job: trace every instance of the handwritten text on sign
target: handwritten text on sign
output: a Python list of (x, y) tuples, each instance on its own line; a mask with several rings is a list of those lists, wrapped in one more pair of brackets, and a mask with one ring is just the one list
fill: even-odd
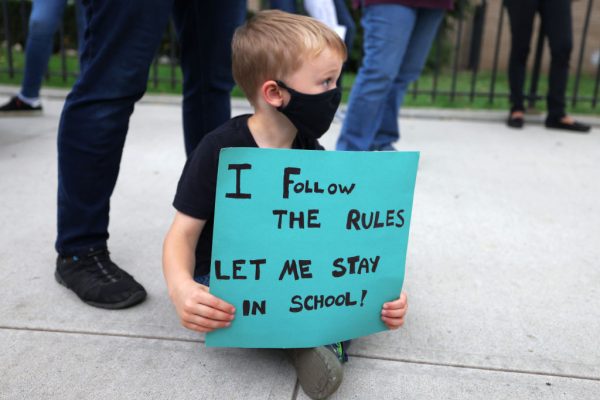
[(387, 329), (380, 319), (381, 304), (398, 298), (402, 286), (418, 157), (418, 152), (337, 152), (240, 148), (221, 150), (218, 173), (211, 273), (211, 293), (233, 304), (237, 310), (232, 326), (207, 334), (207, 346), (252, 347), (259, 348), (312, 347), (366, 335)]

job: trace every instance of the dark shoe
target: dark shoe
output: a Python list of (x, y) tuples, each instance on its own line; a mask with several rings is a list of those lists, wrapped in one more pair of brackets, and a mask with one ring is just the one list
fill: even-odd
[(92, 251), (81, 257), (58, 257), (55, 275), (57, 282), (74, 291), (81, 300), (92, 306), (108, 309), (120, 309), (130, 307), (143, 301), (146, 297), (146, 291), (134, 278), (111, 261), (108, 250), (101, 249)]
[(545, 122), (545, 127), (552, 129), (558, 129), (582, 133), (586, 133), (590, 131), (591, 127), (590, 125), (585, 124), (574, 121), (572, 124), (564, 123), (559, 119), (551, 118), (547, 118)]
[(40, 105), (33, 107), (19, 99), (19, 97), (15, 96), (11, 98), (9, 102), (4, 105), (0, 107), (0, 115), (28, 115), (40, 113), (42, 112), (42, 106)]
[(343, 376), (343, 368), (336, 352), (327, 346), (312, 348), (288, 349), (287, 353), (291, 359), (292, 363), (296, 370), (297, 376), (300, 384), (305, 393), (312, 399), (325, 399), (336, 391), (342, 382)]
[(522, 117), (513, 117), (512, 112), (511, 112), (508, 117), (506, 123), (508, 127), (515, 128), (522, 128), (524, 125), (524, 118)]

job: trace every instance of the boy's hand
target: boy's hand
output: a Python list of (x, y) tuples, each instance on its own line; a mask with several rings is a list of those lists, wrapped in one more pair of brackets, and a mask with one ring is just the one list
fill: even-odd
[(235, 308), (230, 304), (210, 294), (207, 286), (199, 284), (194, 281), (190, 281), (176, 289), (171, 296), (182, 325), (188, 329), (200, 332), (209, 332), (219, 328), (228, 327), (234, 318)]
[(408, 304), (407, 301), (407, 295), (403, 292), (398, 299), (391, 302), (384, 303), (382, 309), (381, 315), (382, 315), (381, 319), (386, 325), (389, 329), (394, 330), (400, 328), (404, 323), (404, 317), (407, 311)]

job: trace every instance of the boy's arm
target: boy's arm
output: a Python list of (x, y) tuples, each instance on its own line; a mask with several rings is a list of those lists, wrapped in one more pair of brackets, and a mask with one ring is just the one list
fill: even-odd
[(407, 299), (407, 295), (403, 292), (398, 299), (383, 304), (381, 315), (381, 318), (388, 328), (389, 329), (397, 329), (404, 324), (404, 318), (406, 314), (408, 305)]
[(235, 310), (232, 305), (210, 294), (208, 288), (194, 281), (193, 276), (195, 265), (195, 251), (198, 240), (206, 222), (189, 216), (178, 211), (165, 239), (163, 247), (163, 271), (166, 281), (170, 297), (175, 307), (182, 324), (186, 328), (200, 332), (208, 332), (215, 329), (229, 326), (234, 317)]

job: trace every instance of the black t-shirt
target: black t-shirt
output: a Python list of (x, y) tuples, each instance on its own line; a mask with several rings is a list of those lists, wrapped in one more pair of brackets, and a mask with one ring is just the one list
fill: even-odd
[[(248, 127), (248, 118), (252, 115), (241, 115), (230, 120), (205, 136), (189, 157), (186, 163), (179, 181), (173, 205), (179, 211), (194, 218), (206, 220), (205, 226), (200, 236), (196, 249), (196, 261), (195, 276), (207, 275), (210, 271), (210, 265), (212, 244), (216, 186), (219, 155), (221, 149), (231, 147), (258, 147)], [(317, 150), (324, 150), (318, 141), (298, 134), (293, 143), (292, 148), (296, 149)]]

